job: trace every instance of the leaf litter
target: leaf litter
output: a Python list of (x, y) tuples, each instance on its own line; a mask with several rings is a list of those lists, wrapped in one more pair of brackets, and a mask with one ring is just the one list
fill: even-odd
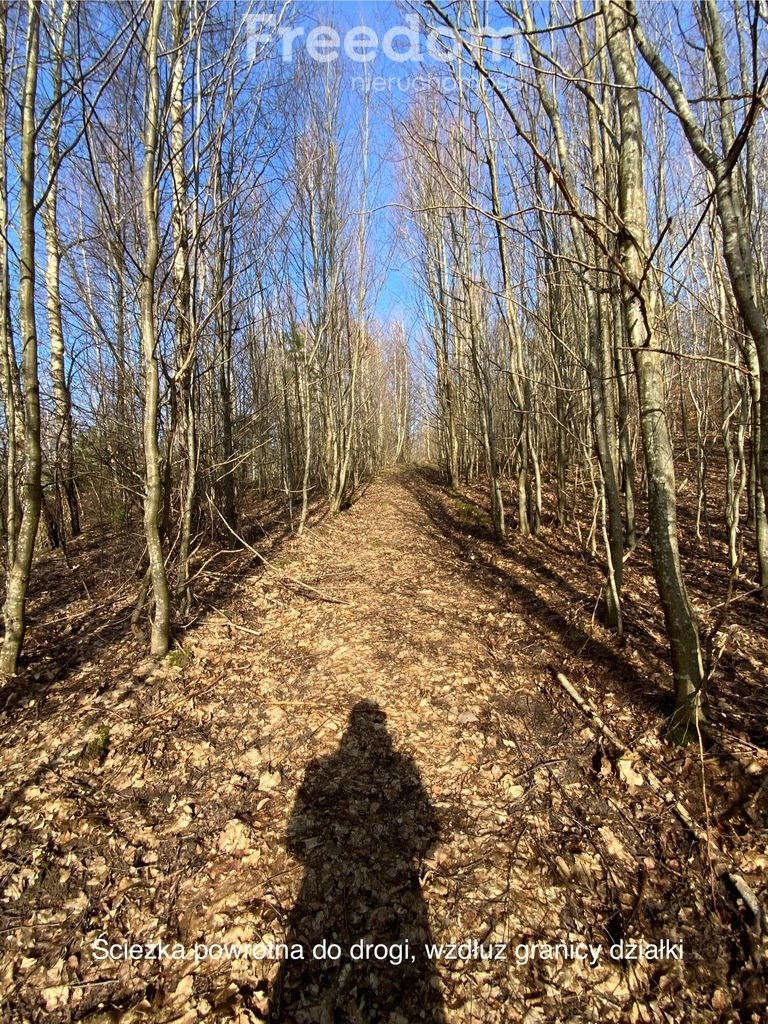
[[(89, 649), (43, 688), (7, 710), (2, 752), (0, 999), (8, 1021), (188, 1024), (199, 1021), (374, 1020), (365, 1000), (374, 992), (382, 999), (404, 969), (370, 962), (363, 971), (291, 971), (274, 959), (190, 958), (196, 944), (281, 944), (297, 933), (334, 936), (343, 920), (349, 938), (370, 928), (391, 936), (423, 913), (416, 933), (445, 953), (430, 964), (426, 998), (392, 1011), (387, 1022), (758, 1021), (765, 1005), (765, 930), (723, 880), (726, 866), (765, 907), (767, 751), (746, 728), (705, 751), (667, 747), (651, 693), (664, 662), (638, 635), (616, 642), (592, 616), (599, 573), (554, 535), (497, 546), (483, 527), (481, 496), (471, 520), (427, 472), (406, 471), (376, 481), (346, 514), (285, 543), (291, 577), (308, 586), (284, 586), (279, 560), (243, 566), (229, 595), (201, 603), (196, 621), (181, 636), (183, 656), (150, 666), (132, 635)], [(629, 745), (619, 753), (556, 683), (557, 672), (565, 672), (583, 698)], [(648, 571), (628, 573), (628, 600), (645, 609), (647, 629), (657, 628)], [(105, 946), (158, 945), (185, 950), (185, 958), (102, 957)], [(682, 943), (683, 958), (634, 958), (630, 946)], [(350, 722), (358, 708), (376, 709), (369, 734), (351, 738)], [(581, 943), (601, 945), (598, 960), (544, 953)], [(694, 832), (673, 813), (674, 800), (690, 809)], [(750, 622), (739, 624), (748, 661), (754, 633)], [(471, 943), (502, 952), (498, 960), (472, 955)], [(712, 836), (712, 849), (695, 837), (698, 829)]]

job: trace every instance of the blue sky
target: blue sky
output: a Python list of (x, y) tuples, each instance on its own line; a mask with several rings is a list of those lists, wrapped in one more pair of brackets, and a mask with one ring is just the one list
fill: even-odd
[[(398, 200), (398, 168), (396, 162), (396, 141), (392, 128), (394, 103), (401, 110), (408, 104), (407, 94), (396, 89), (385, 88), (372, 94), (370, 115), (371, 133), (371, 167), (377, 180), (371, 199), (377, 208), (372, 240), (379, 291), (375, 304), (376, 314), (383, 321), (407, 319), (413, 301), (410, 275), (403, 246), (394, 243), (395, 221), (403, 213), (386, 207)], [(389, 28), (405, 24), (406, 8), (388, 0), (292, 0), (292, 19), (298, 24), (310, 26), (332, 26), (343, 37), (352, 27), (367, 26), (374, 30), (380, 41)], [(367, 72), (373, 76), (402, 79), (418, 71), (418, 65), (390, 62), (379, 48), (375, 60), (367, 65), (340, 58), (348, 88), (345, 97), (347, 117), (354, 122), (362, 115), (362, 91), (360, 80)], [(296, 42), (297, 48), (306, 44), (305, 38)]]

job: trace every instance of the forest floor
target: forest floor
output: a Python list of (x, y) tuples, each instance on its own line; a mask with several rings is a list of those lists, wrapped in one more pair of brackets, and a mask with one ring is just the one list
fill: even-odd
[[(405, 469), (374, 482), (348, 512), (291, 538), (275, 521), (254, 542), (270, 564), (242, 551), (205, 566), (195, 622), (179, 633), (177, 648), (156, 669), (129, 628), (135, 586), (129, 553), (88, 533), (70, 546), (71, 569), (57, 552), (46, 554), (34, 582), (25, 687), (5, 692), (0, 759), (0, 1017), (11, 1022), (134, 1022), (261, 1021), (408, 1024), (419, 1022), (760, 1021), (766, 1007), (765, 936), (746, 905), (754, 896), (766, 908), (766, 682), (764, 614), (743, 600), (710, 646), (718, 662), (711, 697), (718, 742), (679, 748), (665, 743), (662, 695), (670, 686), (660, 615), (643, 549), (627, 563), (627, 637), (617, 641), (598, 622), (600, 570), (575, 541), (547, 526), (538, 538), (494, 544), (481, 494), (450, 492), (430, 470)], [(627, 745), (621, 753), (557, 682), (560, 672)], [(693, 599), (701, 609), (723, 600), (722, 581), (704, 570)]]

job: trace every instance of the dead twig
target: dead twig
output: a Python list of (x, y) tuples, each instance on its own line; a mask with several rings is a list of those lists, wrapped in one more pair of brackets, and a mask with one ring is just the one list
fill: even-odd
[[(765, 921), (765, 914), (757, 897), (741, 876), (729, 869), (726, 857), (713, 840), (708, 826), (704, 829), (699, 828), (684, 805), (669, 792), (665, 791), (660, 780), (649, 767), (644, 766), (645, 775), (653, 791), (658, 795), (702, 845), (714, 873), (718, 873), (721, 880), (740, 897), (752, 917), (751, 928), (760, 935)], [(562, 673), (555, 673), (558, 683), (605, 737), (611, 741), (624, 756), (631, 753), (628, 747), (603, 721)], [(718, 858), (717, 867), (714, 855)]]
[(215, 504), (212, 503), (214, 509), (231, 534), (248, 550), (275, 574), (281, 582), (289, 582), (316, 595), (321, 600), (331, 603), (343, 605), (349, 605), (345, 601), (325, 594), (303, 581), (284, 573), (269, 560), (254, 548), (232, 528)]
[(221, 609), (215, 606), (211, 605), (211, 608), (223, 617), (228, 625), (238, 630), (261, 638), (263, 634), (248, 627), (236, 623)]
[[(647, 764), (644, 769), (650, 786), (676, 815), (683, 824), (707, 849), (714, 844), (706, 831), (698, 828), (691, 815), (682, 803), (675, 799), (673, 795), (665, 790), (661, 782)], [(612, 730), (605, 723), (600, 716), (588, 703), (562, 673), (555, 673), (556, 680), (574, 702), (599, 730), (619, 751), (623, 755), (629, 755), (633, 753), (625, 742)], [(715, 846), (715, 851), (719, 852)]]
[(758, 936), (762, 932), (765, 921), (765, 915), (762, 907), (756, 895), (741, 875), (729, 871), (724, 876), (725, 880), (741, 899), (752, 918), (751, 924)]

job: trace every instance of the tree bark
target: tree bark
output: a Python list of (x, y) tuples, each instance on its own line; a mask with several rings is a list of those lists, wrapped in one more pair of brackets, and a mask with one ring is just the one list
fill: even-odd
[(65, 368), (65, 346), (62, 322), (61, 289), (61, 259), (58, 224), (58, 203), (57, 176), (60, 159), (60, 138), (63, 113), (61, 105), (63, 50), (70, 10), (70, 3), (66, 0), (59, 13), (59, 31), (55, 41), (52, 100), (53, 104), (47, 141), (48, 177), (48, 191), (42, 211), (47, 256), (45, 274), (46, 298), (50, 351), (50, 365), (54, 407), (54, 448), (53, 471), (54, 507), (62, 544), (65, 532), (61, 496), (62, 490), (68, 507), (71, 537), (77, 537), (80, 532), (80, 511), (75, 479), (73, 440), (73, 424), (71, 396)]
[(626, 10), (610, 0), (602, 8), (606, 23), (609, 49), (616, 87), (620, 124), (619, 176), (620, 256), (624, 273), (622, 288), (628, 339), (636, 369), (642, 436), (646, 461), (650, 527), (650, 542), (655, 576), (670, 644), (675, 686), (675, 724), (685, 733), (702, 719), (704, 674), (697, 622), (688, 597), (680, 562), (676, 514), (676, 491), (672, 441), (667, 418), (662, 355), (654, 349), (653, 296), (646, 272), (650, 249), (643, 172), (642, 127), (635, 60)]
[(11, 291), (9, 266), (7, 169), (6, 152), (7, 94), (7, 55), (6, 32), (7, 6), (0, 4), (0, 143), (2, 147), (0, 154), (0, 357), (2, 369), (2, 386), (7, 435), (6, 468), (6, 508), (4, 525), (6, 534), (9, 566), (13, 565), (16, 556), (18, 488), (17, 460), (18, 456), (17, 439), (20, 430), (19, 413), (16, 402), (17, 382), (17, 368), (11, 309)]
[(146, 249), (142, 271), (141, 304), (141, 335), (145, 377), (144, 426), (145, 491), (144, 524), (154, 601), (150, 647), (152, 656), (161, 657), (167, 653), (170, 642), (170, 595), (166, 571), (160, 522), (163, 494), (159, 440), (159, 380), (155, 315), (155, 278), (159, 256), (157, 163), (159, 146), (159, 107), (160, 87), (158, 63), (159, 30), (163, 7), (163, 0), (153, 0), (146, 44), (147, 58), (147, 84), (142, 187), (144, 221), (146, 233)]
[(173, 0), (171, 12), (174, 52), (171, 93), (171, 153), (170, 164), (173, 183), (172, 211), (174, 243), (174, 274), (176, 286), (176, 369), (174, 381), (183, 455), (181, 515), (176, 595), (187, 613), (191, 606), (191, 590), (189, 582), (189, 565), (197, 482), (197, 439), (194, 391), (197, 343), (190, 271), (190, 243), (187, 219), (189, 202), (185, 154), (186, 145), (184, 93), (184, 71), (186, 16), (186, 4), (181, 0)]
[(35, 308), (35, 144), (36, 136), (35, 105), (37, 92), (40, 10), (38, 0), (29, 0), (27, 10), (26, 66), (22, 102), (19, 202), (19, 317), (22, 340), (22, 361), (25, 457), (22, 513), (14, 559), (9, 567), (4, 613), (5, 633), (0, 660), (0, 674), (11, 676), (16, 674), (25, 633), (27, 592), (42, 503), (41, 468), (40, 403), (38, 369), (38, 343)]
[[(719, 125), (723, 155), (708, 142), (703, 127), (697, 122), (681, 84), (646, 37), (639, 22), (634, 0), (626, 0), (626, 14), (631, 23), (638, 47), (646, 63), (664, 88), (674, 107), (683, 130), (696, 156), (712, 177), (722, 235), (723, 252), (734, 296), (741, 316), (754, 344), (759, 376), (759, 436), (753, 439), (756, 443), (755, 459), (763, 509), (768, 502), (768, 319), (758, 299), (759, 291), (755, 275), (755, 263), (747, 207), (734, 173), (743, 140), (737, 139), (730, 103), (725, 49), (718, 9), (713, 0), (707, 0), (701, 6), (707, 52), (715, 74), (720, 102)], [(768, 562), (759, 556), (761, 586), (764, 600), (768, 598)], [(753, 100), (753, 110), (758, 110), (761, 100), (756, 96)], [(748, 120), (744, 129), (749, 130)]]

